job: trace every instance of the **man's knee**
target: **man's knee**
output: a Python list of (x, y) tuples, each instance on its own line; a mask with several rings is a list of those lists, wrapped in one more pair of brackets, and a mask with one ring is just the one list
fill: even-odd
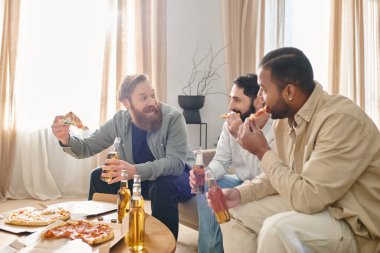
[[(269, 217), (265, 220), (261, 229), (258, 236), (258, 252), (270, 252), (267, 250), (273, 249), (280, 250), (285, 250), (289, 248), (289, 246), (296, 248), (302, 249), (302, 245), (296, 236), (291, 236), (295, 231), (290, 231), (287, 222), (287, 217), (282, 213), (280, 213)], [(289, 240), (292, 243), (288, 243)]]
[(96, 180), (94, 181), (100, 180), (100, 178), (102, 171), (102, 167), (98, 167), (93, 170), (92, 171), (90, 177), (91, 181)]
[(177, 183), (177, 177), (175, 176), (160, 176), (162, 177), (158, 177), (155, 181), (154, 179), (154, 184), (158, 187), (170, 188), (175, 187), (176, 187)]
[(102, 169), (103, 168), (99, 167), (94, 169), (91, 173), (90, 178), (90, 186), (88, 199), (91, 200), (95, 192), (102, 193), (112, 194), (116, 194), (120, 186), (120, 183), (116, 183), (110, 184), (104, 181), (102, 181), (100, 177), (102, 172)]
[(162, 176), (160, 177), (159, 177), (155, 180), (150, 182), (149, 194), (151, 198), (155, 198), (154, 196), (160, 195), (161, 196), (169, 197), (175, 195), (173, 196), (178, 196), (179, 194), (179, 189), (177, 181), (177, 178), (174, 176)]

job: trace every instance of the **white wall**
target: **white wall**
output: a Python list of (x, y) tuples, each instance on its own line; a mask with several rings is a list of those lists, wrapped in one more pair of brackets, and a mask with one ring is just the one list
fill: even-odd
[[(177, 108), (182, 111), (178, 105), (178, 95), (182, 95), (182, 88), (187, 82), (190, 76), (192, 65), (191, 61), (197, 45), (199, 58), (205, 56), (209, 48), (211, 42), (214, 52), (223, 47), (224, 47), (221, 8), (221, 0), (167, 0), (167, 60), (168, 98), (167, 103)], [(208, 148), (214, 148), (222, 128), (223, 120), (219, 116), (227, 111), (228, 101), (228, 96), (220, 94), (207, 95), (205, 105), (200, 111), (202, 121), (208, 123)], [(220, 78), (213, 82), (213, 91), (217, 92), (230, 93), (226, 91), (225, 67), (221, 67), (219, 72)], [(188, 132), (191, 149), (199, 146), (199, 125), (188, 125)], [(224, 62), (224, 52), (217, 59), (216, 66)], [(204, 138), (204, 126), (203, 128), (202, 139)], [(202, 140), (202, 146), (204, 148), (204, 141)]]

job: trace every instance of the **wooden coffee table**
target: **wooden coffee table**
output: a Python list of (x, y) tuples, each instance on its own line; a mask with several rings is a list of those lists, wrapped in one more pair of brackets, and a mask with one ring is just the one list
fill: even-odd
[[(149, 253), (149, 252), (160, 253), (170, 253), (175, 252), (176, 246), (176, 242), (174, 237), (170, 230), (161, 222), (156, 218), (145, 213), (145, 233), (144, 252)], [(93, 200), (113, 203), (117, 202), (117, 195), (98, 193), (93, 194)], [(128, 249), (128, 240), (121, 239), (118, 243), (111, 248), (111, 252), (114, 253), (125, 252), (126, 249)], [(109, 215), (114, 215), (113, 218), (117, 218), (116, 212)]]

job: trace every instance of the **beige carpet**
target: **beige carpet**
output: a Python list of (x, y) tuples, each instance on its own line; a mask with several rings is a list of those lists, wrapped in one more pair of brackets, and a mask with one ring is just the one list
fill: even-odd
[[(198, 233), (197, 231), (187, 227), (180, 224), (179, 227), (179, 234), (177, 244), (176, 253), (197, 253), (197, 241)], [(42, 203), (45, 205), (49, 205), (58, 203), (66, 201), (73, 201), (78, 200), (76, 201), (87, 200), (86, 196), (81, 198), (62, 198), (60, 199), (43, 201), (31, 199), (17, 200), (8, 200), (0, 204), (0, 213), (19, 208), (27, 206), (38, 206), (38, 203)], [(145, 201), (145, 209), (147, 213), (151, 213), (150, 205), (150, 201)], [(1, 242), (1, 237), (0, 240)]]

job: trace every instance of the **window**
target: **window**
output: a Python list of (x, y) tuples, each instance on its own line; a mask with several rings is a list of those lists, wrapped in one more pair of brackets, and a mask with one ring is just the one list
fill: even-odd
[[(15, 84), (16, 88), (17, 120), (17, 125), (19, 129), (43, 128), (52, 124), (54, 117), (72, 111), (78, 115), (90, 129), (95, 129), (99, 126), (100, 95), (102, 82), (106, 33), (112, 33), (112, 43), (116, 41), (117, 1), (99, 0), (28, 0), (21, 2), (18, 53)], [(134, 60), (134, 1), (128, 1), (128, 21), (124, 23), (128, 25), (130, 42), (127, 44), (129, 53), (125, 73), (131, 73), (135, 71)], [(115, 83), (115, 63), (115, 47), (113, 43), (111, 49), (110, 83)], [(114, 89), (108, 92), (109, 104), (108, 115), (114, 115), (116, 95)]]
[(330, 11), (330, 0), (316, 0), (312, 1), (296, 0), (287, 0), (285, 8), (285, 23), (284, 46), (290, 46), (298, 48), (303, 51), (310, 61), (313, 67), (314, 73), (314, 79), (321, 83), (326, 91), (328, 88), (328, 61), (329, 39)]

